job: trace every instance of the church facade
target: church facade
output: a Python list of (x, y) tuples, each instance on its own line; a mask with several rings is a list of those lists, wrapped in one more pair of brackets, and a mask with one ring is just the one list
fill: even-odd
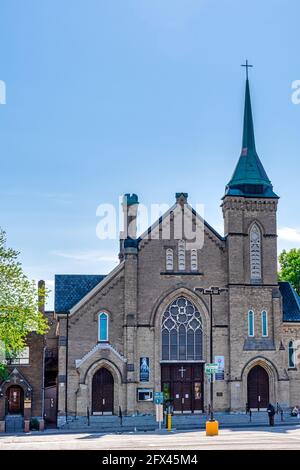
[[(284, 407), (300, 404), (300, 375), (297, 357), (297, 342), (300, 338), (300, 299), (289, 283), (277, 281), (277, 208), (279, 200), (256, 152), (248, 78), (246, 86), (242, 151), (233, 175), (226, 188), (222, 203), (224, 222), (224, 236), (219, 235), (189, 204), (187, 193), (177, 193), (174, 206), (142, 235), (136, 237), (136, 223), (138, 199), (134, 194), (124, 196), (123, 207), (128, 233), (120, 241), (120, 264), (107, 275), (57, 275), (55, 281), (55, 311), (59, 324), (58, 423), (63, 424), (67, 417), (114, 414), (155, 414), (154, 393), (162, 391), (166, 400), (171, 399), (175, 413), (200, 413), (208, 410), (209, 402), (209, 384), (204, 365), (210, 361), (210, 330), (212, 326), (213, 348), (213, 361), (218, 364), (214, 386), (214, 409), (220, 411), (244, 411), (246, 407), (264, 409), (270, 401)], [(216, 286), (225, 290), (212, 298), (212, 325), (210, 320), (210, 299), (197, 288)], [(186, 237), (185, 230), (178, 230), (178, 220), (181, 228), (189, 225), (199, 243), (194, 243)]]

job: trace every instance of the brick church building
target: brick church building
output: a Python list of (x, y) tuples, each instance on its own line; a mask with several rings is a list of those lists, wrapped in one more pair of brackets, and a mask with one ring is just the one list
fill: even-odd
[[(124, 195), (123, 207), (125, 219), (130, 227), (130, 234), (120, 241), (120, 264), (107, 275), (57, 275), (55, 279), (55, 311), (58, 321), (58, 424), (63, 424), (67, 417), (110, 414), (145, 414), (154, 414), (153, 393), (162, 390), (165, 397), (172, 400), (175, 413), (199, 413), (207, 410), (209, 402), (209, 384), (204, 371), (205, 363), (210, 361), (210, 315), (208, 297), (194, 288), (216, 286), (227, 289), (213, 299), (213, 355), (218, 367), (214, 388), (214, 407), (220, 411), (240, 411), (247, 407), (265, 409), (269, 401), (285, 406), (300, 404), (300, 374), (297, 358), (297, 342), (300, 338), (300, 299), (289, 283), (277, 281), (277, 217), (278, 197), (256, 152), (248, 77), (246, 83), (242, 148), (241, 154), (231, 179), (226, 187), (221, 206), (224, 219), (224, 236), (220, 235), (189, 206), (187, 193), (177, 193), (174, 205), (141, 236), (136, 237), (137, 195)], [(175, 225), (179, 218), (185, 224), (190, 223), (194, 231), (202, 234), (203, 242), (198, 246), (191, 244), (182, 233), (179, 237)], [(170, 237), (163, 236), (163, 232), (169, 230)]]
[[(300, 298), (288, 282), (277, 282), (277, 208), (279, 199), (256, 152), (248, 78), (246, 83), (242, 151), (231, 180), (226, 186), (221, 205), (224, 219), (224, 237), (219, 234), (189, 205), (187, 193), (177, 193), (175, 204), (144, 233), (137, 237), (138, 197), (134, 194), (124, 196), (123, 205), (125, 232), (120, 235), (119, 265), (107, 275), (56, 275), (55, 280), (55, 312), (45, 312), (50, 327), (45, 337), (31, 333), (27, 339), (27, 346), (21, 354), (8, 361), (9, 375), (0, 385), (0, 432), (15, 432), (34, 428), (42, 430), (45, 425), (63, 425), (67, 420), (94, 415), (118, 415), (155, 414), (154, 392), (162, 391), (165, 399), (170, 399), (176, 414), (193, 414), (207, 411), (210, 402), (208, 378), (205, 374), (205, 364), (211, 361), (210, 331), (212, 324), (213, 360), (218, 365), (214, 387), (214, 411), (243, 411), (247, 408), (264, 410), (269, 402), (286, 407), (300, 405), (299, 343), (300, 337)], [(212, 298), (213, 320), (211, 324), (209, 297), (198, 288), (209, 289), (213, 285), (223, 291)]]

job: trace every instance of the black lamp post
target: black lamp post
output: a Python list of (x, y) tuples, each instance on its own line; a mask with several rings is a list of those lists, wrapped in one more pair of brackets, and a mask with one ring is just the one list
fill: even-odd
[[(194, 290), (209, 296), (209, 303), (210, 325), (210, 363), (213, 363), (213, 295), (219, 295), (223, 292), (228, 291), (228, 288), (222, 288), (213, 286), (209, 288), (202, 288), (198, 287), (194, 288)], [(214, 421), (213, 406), (213, 379), (211, 376), (210, 387), (210, 421)]]

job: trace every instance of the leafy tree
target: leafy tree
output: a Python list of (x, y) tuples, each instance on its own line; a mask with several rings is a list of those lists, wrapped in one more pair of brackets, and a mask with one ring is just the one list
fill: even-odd
[(8, 375), (8, 373), (7, 368), (5, 363), (0, 363), (0, 382), (6, 379)]
[(287, 281), (291, 283), (300, 296), (300, 248), (294, 248), (289, 251), (283, 250), (279, 257), (279, 261), (281, 269), (279, 273), (279, 280), (283, 281)]
[(40, 309), (44, 302), (46, 295), (45, 289), (37, 289), (34, 281), (30, 281), (23, 272), (21, 264), (18, 260), (19, 253), (13, 249), (7, 247), (6, 242), (6, 233), (0, 228), (0, 343), (0, 376), (5, 377), (5, 363), (3, 356), (6, 355), (13, 356), (19, 353), (26, 345), (26, 338), (29, 333), (33, 331), (38, 334), (44, 334), (48, 328), (46, 319)]

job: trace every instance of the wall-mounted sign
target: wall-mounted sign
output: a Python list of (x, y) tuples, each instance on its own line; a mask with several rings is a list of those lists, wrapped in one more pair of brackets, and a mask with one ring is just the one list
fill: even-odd
[(224, 356), (215, 356), (215, 362), (218, 366), (218, 368), (215, 374), (215, 379), (218, 380), (224, 380), (224, 368), (225, 370)]
[(153, 389), (138, 389), (137, 392), (137, 397), (138, 401), (153, 401)]
[(147, 382), (149, 381), (150, 371), (149, 361), (149, 357), (141, 357), (140, 360), (140, 382)]
[(24, 408), (31, 408), (31, 401), (30, 399), (26, 399), (25, 397), (24, 404)]

